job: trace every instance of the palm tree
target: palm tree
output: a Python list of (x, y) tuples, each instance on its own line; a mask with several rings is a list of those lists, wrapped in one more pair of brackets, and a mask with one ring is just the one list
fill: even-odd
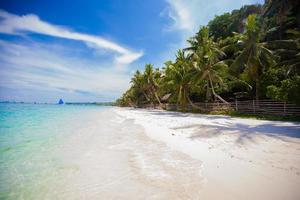
[(267, 48), (267, 42), (261, 42), (263, 36), (261, 26), (260, 28), (259, 23), (261, 23), (256, 15), (249, 15), (247, 19), (245, 36), (242, 42), (244, 48), (236, 59), (231, 66), (232, 69), (239, 72), (244, 71), (248, 72), (249, 77), (253, 77), (255, 81), (255, 85), (256, 91), (255, 90), (256, 100), (259, 100), (260, 82), (260, 76), (262, 73), (264, 68), (270, 67), (275, 65), (275, 59), (272, 51)]
[(207, 27), (202, 27), (195, 37), (187, 41), (190, 43), (191, 47), (185, 49), (185, 51), (189, 51), (191, 56), (194, 70), (193, 80), (195, 84), (205, 81), (208, 93), (210, 89), (214, 97), (218, 99), (224, 103), (228, 104), (228, 102), (224, 100), (221, 96), (216, 93), (215, 88), (217, 86), (223, 86), (222, 73), (226, 70), (228, 66), (225, 62), (220, 60), (225, 56), (225, 53), (219, 49), (218, 44), (209, 36), (209, 32)]
[(274, 53), (274, 55), (278, 57), (277, 66), (278, 67), (286, 69), (286, 76), (290, 76), (292, 75), (299, 74), (300, 70), (300, 39), (299, 41), (300, 35), (300, 31), (296, 28), (292, 29), (290, 29), (286, 30), (287, 37), (283, 40), (278, 40), (270, 41), (266, 42), (267, 48), (272, 50)]
[(189, 62), (187, 58), (182, 50), (178, 50), (177, 53), (176, 57), (176, 61), (177, 62), (173, 63), (170, 61), (166, 62), (165, 74), (163, 80), (163, 81), (167, 87), (172, 88), (177, 95), (177, 104), (180, 104), (183, 109), (185, 109), (187, 102), (190, 101), (189, 96), (189, 89), (191, 81), (191, 70)]
[(164, 107), (163, 106), (157, 93), (158, 88), (158, 84), (157, 81), (159, 77), (159, 71), (154, 71), (153, 66), (152, 64), (146, 64), (145, 66), (145, 70), (144, 75), (147, 81), (148, 86), (149, 90), (156, 99), (160, 106), (160, 107)]
[(147, 101), (151, 101), (148, 95), (147, 94), (147, 83), (144, 75), (143, 75), (138, 69), (131, 80), (131, 84), (132, 83), (134, 88), (135, 88), (143, 94)]
[(292, 10), (295, 9), (294, 13), (295, 12), (297, 12), (297, 8), (298, 10), (300, 5), (299, 1), (295, 0), (267, 0), (265, 4), (265, 9), (263, 15), (264, 17), (268, 16), (272, 16), (272, 15), (276, 16), (276, 21), (279, 26), (279, 32), (278, 30), (279, 36), (280, 41), (282, 38), (283, 33), (284, 29), (284, 25), (287, 21), (288, 19), (288, 15), (291, 14)]

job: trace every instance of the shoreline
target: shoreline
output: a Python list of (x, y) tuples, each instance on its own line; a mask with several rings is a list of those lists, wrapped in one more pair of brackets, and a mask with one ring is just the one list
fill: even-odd
[(188, 110), (187, 111), (173, 110), (169, 110), (158, 107), (160, 106), (150, 107), (137, 107), (131, 106), (127, 107), (116, 105), (114, 105), (114, 107), (121, 108), (129, 109), (154, 110), (159, 110), (169, 112), (181, 113), (190, 114), (202, 115), (215, 116), (221, 116), (237, 118), (246, 119), (252, 119), (261, 120), (272, 121), (285, 122), (298, 123), (300, 126), (300, 118), (299, 116), (289, 115), (283, 116), (285, 115), (273, 115), (255, 114), (251, 114), (241, 113), (234, 111), (226, 112), (228, 111), (222, 111), (204, 112)]
[[(17, 137), (13, 134), (7, 134), (2, 147), (11, 146), (7, 151), (2, 151), (1, 170), (4, 180), (0, 186), (1, 197), (7, 199), (162, 199), (259, 199), (277, 199), (298, 200), (300, 196), (298, 189), (300, 182), (300, 124), (285, 122), (276, 122), (218, 116), (140, 109), (120, 108), (114, 107), (99, 109), (95, 107), (81, 107), (81, 109), (70, 107), (53, 109), (50, 105), (36, 111), (37, 106), (31, 106), (32, 114), (22, 115), (23, 111), (17, 110), (18, 112), (6, 119), (14, 125), (24, 121), (29, 122), (33, 115), (48, 116), (41, 121), (23, 126), (24, 132), (22, 137)], [(12, 133), (17, 133), (17, 126), (9, 126)], [(17, 145), (18, 140), (23, 139), (23, 146)], [(58, 129), (53, 129), (55, 124)]]
[(200, 197), (214, 199), (300, 199), (300, 192), (298, 191), (300, 172), (299, 166), (300, 162), (300, 126), (298, 123), (236, 118), (228, 116), (217, 116), (164, 111), (162, 110), (152, 110), (125, 108), (113, 108), (113, 110), (126, 119), (132, 119), (137, 124), (142, 125), (148, 137), (157, 141), (163, 142), (172, 149), (185, 154), (196, 160), (200, 160), (203, 164), (203, 168), (202, 173), (206, 180), (201, 192)]

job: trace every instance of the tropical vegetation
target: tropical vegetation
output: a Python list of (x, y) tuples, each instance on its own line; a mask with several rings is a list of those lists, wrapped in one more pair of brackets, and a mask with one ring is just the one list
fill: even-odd
[(267, 0), (264, 5), (252, 5), (244, 6), (240, 9), (216, 17), (205, 26), (200, 27), (199, 31), (192, 37), (187, 40), (189, 46), (177, 51), (175, 61), (166, 61), (163, 67), (157, 68), (150, 64), (146, 64), (143, 72), (137, 70), (131, 81), (131, 87), (117, 100), (117, 104), (123, 106), (138, 106), (150, 104), (163, 106), (163, 103), (174, 103), (184, 107), (188, 104), (197, 108), (196, 102), (220, 102), (227, 103), (235, 98), (252, 99), (270, 99), (290, 102), (300, 105), (300, 24), (299, 1), (291, 0)]

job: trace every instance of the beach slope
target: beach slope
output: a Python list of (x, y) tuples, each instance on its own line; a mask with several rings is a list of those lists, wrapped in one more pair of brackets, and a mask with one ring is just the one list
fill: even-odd
[[(182, 113), (157, 110), (153, 110), (122, 108), (114, 108), (114, 111), (124, 119), (133, 119), (135, 124), (141, 125), (144, 129), (147, 136), (153, 140), (164, 143), (167, 147), (177, 152), (184, 154), (201, 163), (200, 171), (202, 180), (201, 186), (197, 185), (197, 198), (204, 199), (283, 199), (300, 199), (300, 127), (299, 123), (279, 122), (250, 119), (232, 118), (233, 117)], [(188, 171), (191, 166), (187, 166), (180, 169)], [(192, 199), (194, 195), (190, 194)]]

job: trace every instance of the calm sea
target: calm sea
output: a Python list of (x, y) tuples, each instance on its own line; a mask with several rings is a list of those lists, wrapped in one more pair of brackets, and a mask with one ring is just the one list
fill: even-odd
[(190, 199), (190, 194), (197, 194), (204, 180), (199, 171), (201, 169), (202, 163), (170, 148), (161, 142), (153, 140), (146, 135), (142, 126), (136, 124), (135, 120), (118, 114), (119, 108), (115, 108), (96, 106), (17, 104), (0, 104), (0, 199), (23, 200), (50, 200), (59, 199), (65, 200), (133, 199)]
[(84, 126), (90, 121), (94, 119), (95, 114), (108, 108), (109, 107), (93, 106), (57, 105), (23, 104), (11, 104), (1, 103), (0, 106), (0, 199), (38, 199), (38, 193), (42, 199), (44, 194), (49, 190), (50, 183), (58, 179), (66, 166), (62, 164), (63, 160), (61, 156), (61, 148), (68, 139), (78, 130)]

